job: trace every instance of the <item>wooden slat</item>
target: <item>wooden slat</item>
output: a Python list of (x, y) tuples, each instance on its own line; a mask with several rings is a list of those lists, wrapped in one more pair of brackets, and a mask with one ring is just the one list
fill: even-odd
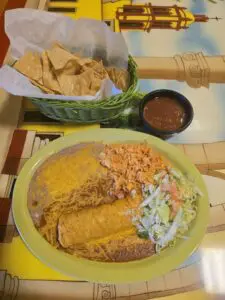
[(204, 148), (207, 158), (207, 160), (209, 165), (209, 169), (225, 169), (225, 142), (217, 142), (219, 143), (204, 144)]
[(143, 294), (147, 294), (148, 293), (148, 289), (147, 284), (146, 282), (137, 282), (139, 283), (134, 283), (129, 286), (130, 290), (129, 289), (130, 296)]
[(225, 174), (218, 171), (212, 170), (208, 170), (207, 175), (211, 176), (225, 180)]
[(206, 154), (204, 148), (202, 144), (185, 144), (187, 145), (183, 145), (185, 154), (189, 157), (192, 162), (194, 163), (201, 173), (206, 174), (207, 174), (209, 167), (209, 166)]
[(166, 284), (166, 290), (179, 288), (183, 286), (181, 281), (180, 272), (177, 270), (173, 271), (172, 271), (168, 273), (164, 276), (165, 286)]
[(194, 164), (203, 165), (207, 165), (208, 167), (208, 163), (206, 155), (203, 147), (202, 144), (186, 144), (188, 145), (184, 145), (184, 150), (186, 155), (191, 159)]
[(218, 206), (214, 206), (210, 207), (210, 222), (209, 227), (213, 227), (221, 225), (225, 225), (225, 211), (223, 205), (216, 205)]

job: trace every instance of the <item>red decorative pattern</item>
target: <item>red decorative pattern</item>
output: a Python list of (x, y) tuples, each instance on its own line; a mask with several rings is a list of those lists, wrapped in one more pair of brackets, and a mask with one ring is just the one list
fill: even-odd
[(0, 66), (1, 66), (3, 62), (9, 46), (9, 40), (5, 33), (4, 28), (4, 12), (7, 10), (18, 8), (21, 8), (25, 6), (26, 0), (8, 0), (7, 4), (5, 6), (1, 15), (0, 16), (0, 43), (1, 47), (0, 56)]
[(2, 170), (2, 174), (15, 175), (17, 174), (17, 170), (19, 165), (20, 160), (23, 150), (26, 138), (27, 132), (26, 130), (15, 130), (13, 135), (12, 139), (7, 156), (5, 163)]
[(11, 205), (11, 199), (7, 198), (0, 198), (0, 225), (7, 225), (8, 218)]

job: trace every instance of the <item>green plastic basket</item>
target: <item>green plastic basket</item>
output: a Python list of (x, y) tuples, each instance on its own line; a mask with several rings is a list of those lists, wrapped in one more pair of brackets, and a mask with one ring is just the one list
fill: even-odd
[(42, 113), (48, 117), (57, 120), (64, 122), (83, 123), (93, 123), (102, 122), (114, 119), (118, 117), (122, 113), (126, 107), (128, 107), (133, 99), (133, 97), (137, 90), (138, 83), (137, 72), (136, 73), (137, 66), (133, 58), (129, 56), (128, 66), (128, 70), (130, 75), (130, 83), (129, 87), (127, 91), (121, 94), (114, 96), (109, 97), (101, 100), (91, 101), (65, 101), (48, 99), (34, 98), (29, 98), (35, 106), (37, 106)]

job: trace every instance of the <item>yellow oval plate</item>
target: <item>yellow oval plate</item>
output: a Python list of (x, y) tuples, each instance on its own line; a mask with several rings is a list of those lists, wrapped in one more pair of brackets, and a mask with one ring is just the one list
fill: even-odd
[[(51, 267), (69, 276), (96, 282), (121, 283), (149, 280), (153, 278), (164, 274), (177, 267), (196, 249), (204, 235), (207, 226), (209, 213), (209, 205), (206, 187), (200, 174), (196, 168), (182, 152), (175, 147), (157, 138), (141, 133), (119, 129), (99, 129), (95, 130), (90, 130), (65, 136), (49, 144), (35, 154), (24, 166), (17, 180), (13, 197), (13, 213), (16, 224), (22, 238), (32, 253), (42, 261)], [(164, 155), (177, 167), (183, 172), (188, 173), (194, 180), (205, 196), (199, 200), (197, 216), (188, 233), (189, 238), (186, 240), (179, 240), (174, 248), (169, 248), (158, 254), (148, 258), (136, 261), (125, 263), (108, 263), (98, 262), (81, 259), (65, 253), (63, 253), (51, 246), (38, 232), (34, 226), (27, 207), (27, 194), (30, 181), (35, 171), (44, 161), (48, 157), (64, 148), (83, 142), (90, 141), (103, 141), (104, 143), (123, 142), (131, 142), (138, 143), (146, 141), (150, 145)]]

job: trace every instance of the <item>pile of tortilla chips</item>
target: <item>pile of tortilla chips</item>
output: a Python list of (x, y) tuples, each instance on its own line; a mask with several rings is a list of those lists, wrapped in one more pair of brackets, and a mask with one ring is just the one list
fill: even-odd
[(38, 87), (44, 92), (50, 94), (59, 94), (68, 96), (72, 96), (95, 95), (100, 89), (102, 80), (107, 79), (111, 79), (117, 88), (126, 91), (129, 85), (129, 74), (127, 70), (114, 68), (115, 67), (104, 67), (102, 61), (96, 61), (90, 58), (85, 58), (71, 53), (62, 46), (57, 43), (52, 46), (52, 48), (41, 53), (42, 54), (36, 53), (28, 52), (15, 63), (14, 68), (27, 77), (28, 77), (32, 84)]

